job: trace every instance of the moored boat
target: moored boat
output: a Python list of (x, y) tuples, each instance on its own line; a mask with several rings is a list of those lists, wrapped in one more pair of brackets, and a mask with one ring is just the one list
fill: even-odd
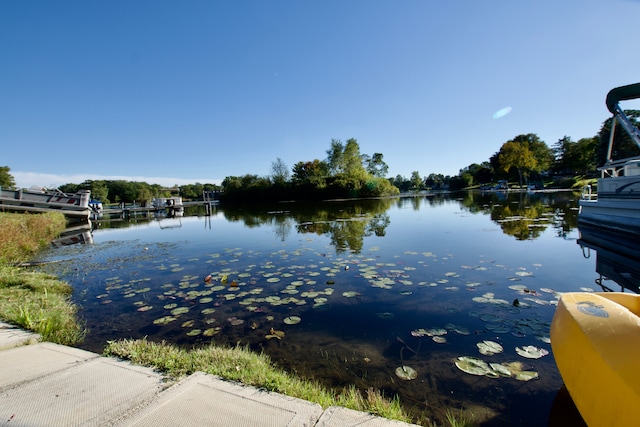
[(39, 187), (32, 187), (28, 189), (10, 189), (0, 188), (0, 210), (28, 212), (61, 212), (69, 217), (82, 218), (88, 218), (91, 211), (89, 207), (90, 195), (90, 190), (80, 190), (74, 194), (67, 194), (57, 189), (51, 190)]
[(590, 426), (629, 426), (638, 424), (638, 416), (634, 410), (640, 405), (640, 370), (637, 365), (640, 358), (640, 295), (628, 293), (612, 292), (595, 293), (583, 292), (561, 294), (551, 327), (551, 344), (555, 360), (567, 389), (585, 422)]
[(609, 92), (606, 101), (607, 107), (613, 115), (606, 162), (603, 166), (599, 168), (600, 174), (597, 185), (597, 195), (592, 194), (590, 186), (585, 189), (579, 202), (579, 208), (578, 223), (633, 234), (640, 235), (640, 155), (618, 159), (613, 159), (616, 124), (620, 125), (640, 150), (640, 129), (626, 116), (618, 102), (640, 98), (640, 83), (615, 88)]
[(156, 209), (183, 209), (184, 207), (182, 197), (176, 196), (171, 197), (160, 197), (152, 199), (152, 206)]

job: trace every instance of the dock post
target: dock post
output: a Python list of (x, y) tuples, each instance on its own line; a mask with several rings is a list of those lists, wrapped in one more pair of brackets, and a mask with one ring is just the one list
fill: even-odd
[(211, 216), (212, 208), (211, 201), (210, 192), (203, 190), (203, 199), (205, 203), (205, 216)]

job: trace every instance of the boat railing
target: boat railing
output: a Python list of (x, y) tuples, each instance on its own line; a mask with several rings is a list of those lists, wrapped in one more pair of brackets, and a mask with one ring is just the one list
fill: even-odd
[(598, 168), (601, 174), (601, 178), (606, 178), (635, 175), (640, 175), (640, 157), (636, 156), (622, 159), (610, 160), (601, 167)]
[(593, 200), (597, 198), (597, 195), (594, 193), (592, 193), (592, 189), (591, 185), (585, 185), (582, 190), (581, 199), (582, 200)]

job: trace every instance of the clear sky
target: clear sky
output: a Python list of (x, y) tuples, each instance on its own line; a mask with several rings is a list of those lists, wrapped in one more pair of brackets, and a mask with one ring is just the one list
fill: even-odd
[[(438, 173), (455, 176), (462, 167), (488, 160), (505, 142), (522, 133), (535, 133), (550, 146), (567, 134), (574, 140), (594, 136), (609, 115), (604, 102), (607, 92), (614, 87), (640, 81), (640, 56), (637, 49), (639, 0), (395, 0), (117, 1), (0, 1), (0, 6), (0, 166), (9, 166), (19, 186), (50, 186), (90, 179), (129, 179), (161, 184), (218, 183), (229, 175), (270, 175), (272, 163), (279, 157), (291, 168), (296, 162), (325, 158), (332, 139), (357, 138), (362, 154), (382, 153), (389, 168), (389, 176)], [(492, 116), (507, 106), (511, 110), (500, 119)]]

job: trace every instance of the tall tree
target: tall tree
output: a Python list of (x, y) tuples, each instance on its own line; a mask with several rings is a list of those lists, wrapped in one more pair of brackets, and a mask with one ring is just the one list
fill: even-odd
[(347, 178), (366, 178), (367, 173), (361, 162), (360, 149), (356, 139), (352, 138), (347, 141), (343, 151), (342, 160), (343, 166), (341, 171)]
[(329, 169), (330, 175), (336, 175), (342, 172), (344, 167), (344, 152), (345, 148), (343, 144), (340, 140), (336, 139), (332, 139), (330, 148), (327, 152), (327, 162)]
[(522, 186), (523, 182), (523, 176), (527, 175), (528, 171), (533, 170), (536, 166), (536, 161), (533, 154), (525, 144), (520, 143), (513, 141), (508, 141), (502, 145), (498, 156), (501, 167), (505, 172), (509, 172), (510, 169), (515, 168), (518, 173), (520, 186)]
[(411, 188), (416, 191), (417, 191), (423, 188), (423, 181), (420, 175), (419, 171), (413, 171), (411, 175), (410, 181), (411, 183)]
[(388, 170), (388, 165), (384, 162), (382, 153), (374, 153), (372, 157), (365, 159), (365, 166), (368, 173), (374, 176), (379, 177), (386, 177)]
[(568, 165), (569, 161), (569, 153), (574, 142), (572, 141), (570, 137), (565, 135), (565, 136), (557, 141), (554, 145), (552, 149), (554, 153), (554, 162), (553, 167), (554, 171), (561, 173), (566, 173), (570, 169)]
[(6, 166), (1, 166), (0, 169), (0, 187), (13, 187), (15, 186), (15, 182), (14, 178), (10, 173), (10, 167)]
[(553, 151), (549, 148), (545, 142), (543, 141), (535, 134), (522, 134), (515, 137), (512, 141), (525, 145), (532, 154), (535, 160), (535, 164), (531, 169), (531, 171), (539, 173), (540, 172), (549, 170), (554, 159)]
[(290, 177), (290, 173), (288, 167), (282, 159), (278, 157), (271, 165), (271, 178), (274, 184), (279, 185), (284, 185), (289, 181)]

